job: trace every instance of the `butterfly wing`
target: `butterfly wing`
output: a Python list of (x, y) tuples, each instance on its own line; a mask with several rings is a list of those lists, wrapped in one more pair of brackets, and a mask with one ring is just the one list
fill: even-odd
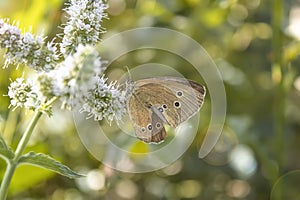
[(151, 124), (153, 128), (152, 132), (151, 133), (151, 142), (158, 143), (164, 140), (166, 136), (166, 132), (164, 126), (164, 124), (166, 121), (165, 117), (163, 116), (157, 108), (153, 107), (151, 107), (152, 114), (151, 115)]
[[(177, 127), (181, 123), (185, 121), (198, 112), (203, 103), (205, 92), (205, 88), (196, 82), (180, 78), (166, 77), (161, 77), (157, 78), (143, 79), (135, 82), (134, 90), (128, 102), (128, 110), (132, 121), (133, 121), (137, 137), (146, 142), (158, 142), (164, 139), (166, 135), (163, 124), (167, 123), (173, 127)], [(149, 124), (150, 128), (153, 130), (149, 130)]]
[(138, 96), (134, 95), (132, 95), (129, 100), (128, 102), (129, 112), (130, 117), (134, 124), (134, 129), (137, 137), (141, 140), (148, 143), (150, 142), (159, 143), (159, 142), (164, 140), (166, 136), (166, 132), (164, 127), (163, 125), (166, 121), (163, 115), (154, 107), (147, 108), (149, 107), (143, 103)]
[(169, 109), (165, 109), (165, 116), (168, 122), (172, 127), (176, 127), (183, 122), (187, 120), (198, 112), (203, 104), (204, 99), (205, 95), (205, 88), (198, 83), (190, 80), (182, 79), (177, 79), (169, 78), (169, 81), (162, 80), (162, 84), (169, 88), (176, 97)]
[(139, 80), (136, 85), (137, 86), (139, 95), (145, 100), (146, 99), (148, 104), (155, 107), (162, 112), (163, 116), (165, 117), (168, 124), (173, 127), (177, 127), (181, 123), (185, 121), (191, 117), (200, 110), (204, 100), (205, 94), (205, 88), (197, 82), (176, 77), (160, 77), (158, 78), (154, 78)]

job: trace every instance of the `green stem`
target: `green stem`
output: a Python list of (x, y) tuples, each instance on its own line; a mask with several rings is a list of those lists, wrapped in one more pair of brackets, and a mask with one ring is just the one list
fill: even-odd
[(3, 136), (5, 140), (6, 140), (9, 145), (12, 143), (14, 136), (15, 130), (17, 126), (18, 116), (20, 111), (19, 109), (14, 111), (12, 110), (9, 111), (5, 126), (3, 133)]
[(7, 166), (7, 168), (2, 181), (0, 191), (0, 200), (5, 200), (7, 195), (9, 186), (15, 170), (17, 166), (18, 165), (14, 164), (9, 163)]
[(21, 158), (22, 154), (26, 147), (33, 131), (36, 125), (42, 114), (42, 112), (38, 111), (34, 114), (34, 115), (31, 121), (21, 139), (17, 147), (14, 158), (13, 158), (7, 166), (7, 168), (2, 181), (0, 191), (0, 200), (5, 200), (7, 195), (9, 186), (16, 168), (18, 164), (19, 159)]
[(284, 114), (285, 108), (285, 101), (286, 93), (284, 85), (285, 77), (285, 69), (283, 57), (283, 34), (281, 28), (283, 16), (283, 0), (273, 0), (273, 24), (272, 22), (273, 29), (273, 39), (272, 44), (273, 42), (274, 61), (272, 65), (272, 72), (273, 80), (276, 86), (276, 98), (274, 106), (274, 116), (275, 118), (274, 123), (275, 139), (274, 141), (275, 153), (279, 169), (279, 174), (282, 169), (283, 162), (284, 158), (284, 136), (285, 118)]
[(14, 157), (13, 162), (18, 162), (18, 161), (22, 155), (23, 152), (27, 145), (33, 131), (38, 121), (42, 114), (42, 112), (38, 111), (37, 110), (33, 117), (24, 134), (19, 143), (15, 152), (15, 159)]
[[(274, 60), (272, 66), (272, 77), (275, 84), (276, 93), (274, 105), (274, 128), (275, 136), (273, 145), (274, 147), (274, 154), (276, 157), (278, 168), (277, 172), (274, 173), (272, 180), (272, 185), (274, 185), (278, 179), (282, 171), (284, 160), (284, 139), (285, 117), (285, 109), (286, 89), (284, 85), (286, 77), (286, 68), (283, 56), (283, 34), (281, 29), (283, 17), (283, 0), (273, 0), (272, 20), (273, 35), (272, 44)], [(282, 199), (283, 190), (279, 186), (274, 195), (274, 200), (278, 200)]]

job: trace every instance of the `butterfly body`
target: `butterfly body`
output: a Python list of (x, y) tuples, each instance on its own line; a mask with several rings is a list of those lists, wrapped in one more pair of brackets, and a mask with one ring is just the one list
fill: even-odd
[(133, 83), (133, 86), (128, 96), (127, 103), (127, 109), (134, 126), (135, 133), (138, 138), (147, 143), (158, 143), (164, 140), (166, 136), (166, 132), (164, 126), (166, 123), (172, 127), (176, 127), (181, 123), (185, 121), (198, 112), (202, 106), (205, 94), (205, 88), (196, 82), (176, 77), (158, 77), (156, 78), (151, 78), (139, 80)]

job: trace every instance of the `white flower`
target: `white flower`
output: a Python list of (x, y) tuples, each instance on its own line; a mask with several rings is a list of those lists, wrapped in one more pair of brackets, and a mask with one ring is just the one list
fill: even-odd
[(100, 36), (105, 30), (99, 25), (102, 21), (103, 18), (107, 17), (107, 15), (104, 11), (107, 9), (107, 5), (101, 0), (71, 0), (70, 5), (65, 10), (69, 16), (69, 20), (64, 28), (64, 36), (61, 45), (60, 50), (64, 55), (68, 55), (76, 50), (76, 46), (79, 44), (88, 45), (86, 44), (94, 45), (100, 40)]
[(0, 19), (0, 47), (6, 50), (4, 55), (6, 59), (5, 68), (10, 64), (24, 64), (38, 71), (37, 76), (32, 80), (25, 81), (24, 78), (19, 78), (10, 84), (8, 95), (11, 100), (11, 106), (18, 107), (24, 107), (28, 109), (35, 110), (39, 109), (51, 115), (51, 106), (44, 104), (49, 100), (59, 98), (62, 103), (61, 108), (68, 109), (80, 108), (80, 111), (87, 113), (88, 117), (92, 117), (96, 120), (106, 119), (110, 122), (115, 119), (120, 121), (126, 110), (126, 94), (119, 89), (115, 82), (108, 83), (103, 73), (106, 68), (106, 62), (102, 60), (98, 52), (94, 47), (96, 43), (100, 41), (100, 37), (104, 30), (100, 24), (107, 15), (104, 11), (109, 6), (102, 0), (71, 0), (70, 5), (64, 10), (69, 14), (69, 19), (64, 29), (64, 34), (60, 48), (61, 51), (64, 55), (64, 60), (58, 64), (59, 56), (57, 53), (57, 46), (52, 42), (45, 44), (43, 36), (36, 36), (28, 32), (22, 34), (18, 27), (10, 24), (5, 21)]
[(56, 82), (56, 72), (57, 71), (53, 70), (49, 72), (41, 72), (36, 75), (35, 78), (34, 82), (35, 82), (41, 94), (47, 99), (51, 99), (54, 97), (58, 97), (57, 93), (55, 89), (56, 85), (55, 80)]
[(101, 60), (101, 58), (99, 54), (95, 48), (91, 46), (85, 46), (79, 45), (75, 54), (69, 56), (61, 63), (57, 67), (57, 68), (49, 73), (49, 77), (52, 77), (52, 84), (53, 94), (59, 97), (62, 102), (62, 108), (72, 109), (75, 107), (81, 106), (85, 96), (91, 88), (93, 88), (97, 81), (95, 77), (97, 75), (101, 75), (104, 71), (106, 62)]
[(47, 73), (40, 74), (37, 80), (39, 81), (39, 86), (41, 93), (48, 98), (55, 96), (59, 97), (62, 102), (62, 109), (69, 109), (80, 108), (80, 112), (87, 112), (88, 117), (92, 117), (96, 120), (101, 120), (105, 118), (111, 122), (113, 119), (120, 120), (126, 111), (125, 94), (118, 89), (115, 82), (113, 83), (107, 84), (103, 74), (106, 62), (102, 60), (96, 49), (92, 46), (85, 46), (79, 45), (75, 54), (69, 56), (53, 70)]
[(124, 92), (120, 91), (116, 85), (116, 81), (109, 84), (106, 83), (107, 79), (102, 76), (102, 77), (97, 76), (97, 82), (94, 88), (88, 92), (88, 94), (85, 98), (85, 102), (81, 108), (80, 112), (87, 112), (87, 117), (89, 118), (93, 117), (95, 121), (101, 120), (105, 118), (110, 122), (115, 119), (120, 121), (122, 117), (126, 112), (126, 101)]
[(11, 64), (15, 64), (18, 65), (23, 63), (32, 68), (38, 71), (48, 71), (54, 68), (59, 57), (56, 52), (56, 48), (54, 44), (50, 42), (45, 46), (43, 36), (35, 36), (28, 32), (27, 32), (22, 35), (20, 30), (16, 26), (12, 26), (0, 19), (0, 47), (6, 49), (5, 58), (6, 58), (5, 62), (4, 67), (6, 67)]
[(38, 93), (37, 89), (34, 87), (32, 83), (28, 81), (27, 83), (24, 79), (25, 78), (17, 78), (16, 81), (12, 82), (9, 87), (8, 95), (11, 100), (11, 102), (10, 106), (14, 106), (15, 108), (20, 107), (24, 107), (28, 109), (34, 110), (39, 108), (41, 104), (41, 98)]

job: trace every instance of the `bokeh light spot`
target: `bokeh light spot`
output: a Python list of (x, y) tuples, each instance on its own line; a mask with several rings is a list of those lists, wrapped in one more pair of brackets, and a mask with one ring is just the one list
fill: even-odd
[(91, 171), (87, 174), (87, 178), (86, 179), (88, 187), (92, 190), (99, 190), (104, 188), (105, 184), (105, 177), (103, 173), (101, 171), (97, 170), (93, 170)]
[(260, 5), (261, 1), (262, 0), (245, 0), (245, 2), (246, 6), (250, 9), (255, 9)]
[(123, 0), (109, 0), (108, 3), (109, 7), (108, 10), (107, 10), (110, 15), (115, 15), (113, 16), (119, 15), (125, 10), (126, 6), (126, 2)]
[(188, 20), (186, 17), (181, 16), (177, 15), (178, 16), (173, 17), (172, 22), (171, 22), (174, 27), (180, 30), (186, 30), (186, 29), (188, 26), (189, 21)]
[(299, 92), (300, 90), (300, 76), (298, 76), (294, 82), (294, 86)]
[(153, 195), (154, 195), (161, 198), (164, 196), (164, 192), (167, 185), (168, 185), (168, 181), (162, 178), (156, 177), (150, 177), (145, 181), (145, 185), (146, 191)]
[(246, 7), (240, 4), (234, 4), (231, 8), (228, 18), (228, 22), (233, 25), (236, 26), (240, 25), (247, 17), (248, 15), (248, 11)]
[(202, 190), (202, 186), (199, 181), (193, 180), (185, 180), (178, 184), (177, 190), (178, 196), (180, 196), (182, 198), (194, 198), (200, 195), (200, 194)]
[(172, 164), (163, 169), (162, 170), (164, 174), (168, 175), (168, 176), (177, 174), (181, 171), (183, 166), (183, 162), (181, 160), (177, 160), (179, 161), (176, 161)]
[(230, 156), (230, 164), (235, 171), (242, 177), (247, 178), (254, 174), (257, 168), (257, 163), (254, 157), (254, 155), (252, 151), (248, 146), (244, 145), (238, 145), (231, 151)]
[(132, 181), (128, 179), (124, 179), (120, 181), (119, 181), (116, 186), (116, 193), (121, 197), (127, 199), (133, 199), (137, 196), (138, 192), (138, 188), (136, 184)]
[(241, 180), (232, 180), (228, 182), (226, 190), (228, 195), (228, 196), (241, 199), (246, 197), (249, 193), (251, 188), (250, 189), (250, 185), (245, 181)]
[(233, 49), (239, 51), (243, 51), (247, 48), (248, 48), (254, 36), (254, 32), (253, 27), (249, 24), (244, 24), (235, 32), (232, 38), (232, 42), (231, 42)]
[(272, 37), (272, 30), (270, 26), (271, 25), (269, 25), (265, 23), (258, 23), (254, 25), (255, 33), (256, 37), (260, 38), (261, 39), (268, 39)]
[(300, 7), (293, 7), (290, 12), (289, 21), (289, 25), (287, 29), (288, 33), (292, 36), (299, 40), (300, 38)]

